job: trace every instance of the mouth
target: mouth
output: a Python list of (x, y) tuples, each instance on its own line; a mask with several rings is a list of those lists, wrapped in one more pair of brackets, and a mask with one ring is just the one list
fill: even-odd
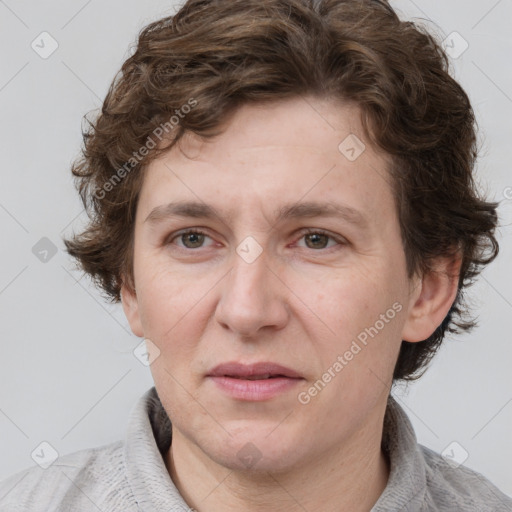
[(264, 380), (274, 378), (280, 378), (301, 379), (302, 377), (298, 372), (286, 367), (275, 363), (267, 362), (262, 362), (250, 364), (243, 364), (235, 362), (231, 362), (218, 365), (207, 375), (211, 377), (227, 377), (248, 380)]
[(249, 380), (263, 380), (275, 378), (286, 377), (285, 375), (280, 375), (282, 374), (275, 375), (265, 374), (263, 375), (255, 375), (243, 377), (244, 376), (230, 375), (224, 375), (227, 377)]
[(305, 379), (297, 372), (279, 364), (268, 362), (262, 362), (248, 365), (234, 362), (217, 365), (207, 376), (223, 393), (236, 400), (249, 401), (260, 401), (269, 400), (290, 390)]

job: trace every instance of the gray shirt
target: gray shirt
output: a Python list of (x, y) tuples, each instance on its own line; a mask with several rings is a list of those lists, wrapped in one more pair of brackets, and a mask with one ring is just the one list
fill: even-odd
[[(168, 450), (171, 442), (171, 423), (153, 387), (144, 394), (133, 408), (124, 440), (96, 448), (83, 450), (60, 457), (46, 469), (36, 466), (17, 473), (0, 483), (0, 512), (90, 512), (192, 512), (173, 483), (167, 471), (162, 454)], [(384, 421), (383, 446), (389, 456), (391, 470), (387, 486), (371, 512), (424, 512), (428, 511), (459, 512), (471, 511), (486, 512), (512, 511), (512, 499), (501, 492), (480, 474), (462, 466), (455, 468), (453, 464), (431, 450), (418, 444), (411, 423), (401, 406), (390, 395)]]

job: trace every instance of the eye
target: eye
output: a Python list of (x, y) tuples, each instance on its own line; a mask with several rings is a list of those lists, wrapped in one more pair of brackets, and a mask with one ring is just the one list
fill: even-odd
[[(323, 230), (311, 228), (303, 231), (299, 240), (305, 239), (305, 245), (307, 249), (320, 250), (331, 249), (336, 247), (336, 245), (347, 245), (347, 241), (340, 237), (335, 236)], [(172, 235), (166, 243), (173, 245), (183, 250), (191, 250), (203, 248), (206, 239), (212, 240), (210, 236), (201, 229), (196, 228), (179, 232)]]
[[(337, 245), (345, 245), (348, 243), (346, 241), (338, 237), (336, 237), (327, 232), (323, 230), (317, 229), (309, 229), (302, 232), (301, 239), (304, 239), (306, 243), (306, 247), (310, 249), (329, 249)], [(330, 241), (334, 243), (330, 246), (328, 246), (329, 242)]]
[(184, 249), (197, 249), (202, 247), (206, 238), (210, 238), (206, 233), (198, 229), (183, 231), (174, 235), (169, 239), (167, 243), (172, 244), (176, 240), (181, 241), (183, 245), (176, 244), (179, 248)]

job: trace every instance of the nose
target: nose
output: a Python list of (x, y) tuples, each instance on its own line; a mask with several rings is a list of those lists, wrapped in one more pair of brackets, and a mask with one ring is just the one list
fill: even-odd
[(217, 305), (215, 316), (216, 320), (225, 328), (236, 334), (241, 338), (252, 339), (260, 335), (261, 331), (282, 329), (288, 321), (289, 315), (289, 310), (287, 306), (287, 293), (288, 289), (284, 283), (284, 278), (280, 274), (278, 265), (270, 268), (264, 251), (255, 261), (249, 263), (237, 254), (234, 255), (234, 263), (231, 270), (222, 282), (221, 297)]

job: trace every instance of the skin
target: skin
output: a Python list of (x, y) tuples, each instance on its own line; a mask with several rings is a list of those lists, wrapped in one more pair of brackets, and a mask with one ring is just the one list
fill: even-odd
[[(149, 339), (160, 352), (151, 366), (155, 387), (173, 425), (173, 441), (164, 461), (174, 482), (189, 505), (199, 512), (284, 510), (333, 511), (369, 511), (384, 490), (389, 476), (389, 463), (380, 448), (384, 415), (401, 340), (416, 342), (427, 338), (443, 320), (456, 297), (458, 263), (440, 259), (435, 266), (437, 272), (408, 279), (398, 220), (387, 170), (389, 159), (365, 140), (357, 107), (334, 100), (309, 97), (279, 101), (273, 104), (241, 106), (224, 126), (223, 134), (205, 141), (191, 135), (148, 166), (140, 195), (135, 224), (134, 253), (134, 289), (122, 287), (123, 308), (135, 335)], [(241, 401), (228, 396), (206, 376), (213, 367), (228, 360), (245, 363), (271, 361), (293, 369), (303, 377), (292, 389), (262, 402)], [(397, 303), (402, 308), (307, 405), (300, 402), (297, 394), (305, 392), (349, 349), (353, 340)], [(274, 211), (281, 206), (306, 201), (337, 202), (359, 211), (367, 221), (364, 228), (337, 217), (313, 217), (276, 221)], [(224, 217), (220, 219), (162, 218), (157, 222), (145, 221), (154, 208), (179, 200), (199, 201), (215, 206)], [(366, 144), (366, 150), (351, 163), (337, 147), (351, 132)], [(250, 235), (263, 250), (257, 259), (249, 264), (235, 250)], [(175, 235), (179, 230), (201, 228), (208, 235), (200, 239)], [(306, 227), (327, 230), (332, 238), (314, 239), (302, 232)], [(257, 462), (249, 468), (238, 453), (249, 446)]]

